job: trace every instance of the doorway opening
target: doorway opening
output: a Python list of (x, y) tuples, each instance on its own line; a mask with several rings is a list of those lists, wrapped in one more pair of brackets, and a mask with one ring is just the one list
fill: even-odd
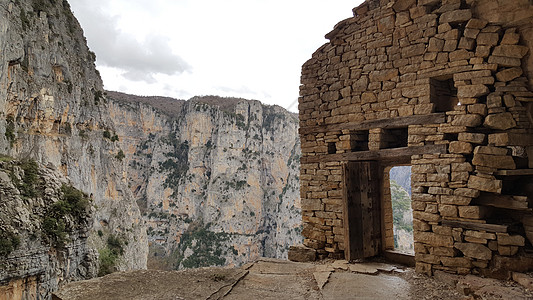
[[(393, 166), (388, 173), (389, 177), (390, 200), (392, 213), (392, 228), (394, 240), (393, 239), (394, 250), (409, 255), (414, 255), (413, 221), (413, 212), (411, 204), (411, 166)], [(390, 228), (390, 223), (386, 226)]]

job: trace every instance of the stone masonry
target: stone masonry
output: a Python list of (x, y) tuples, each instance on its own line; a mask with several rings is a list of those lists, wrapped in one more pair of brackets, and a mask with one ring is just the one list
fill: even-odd
[(484, 0), (368, 0), (353, 10), (354, 17), (341, 21), (326, 37), (330, 41), (317, 50), (302, 69), (299, 105), (302, 154), (300, 179), (305, 241), (304, 245), (315, 250), (319, 257), (346, 258), (349, 244), (355, 244), (348, 236), (353, 230), (347, 210), (350, 206), (347, 167), (348, 162), (376, 162), (379, 175), (378, 203), (367, 210), (379, 209), (379, 224), (370, 230), (362, 220), (363, 237), (369, 229), (373, 239), (378, 234), (377, 252), (365, 252), (365, 257), (383, 253), (394, 248), (392, 238), (392, 212), (386, 172), (394, 165), (412, 165), (412, 200), (416, 270), (428, 274), (440, 270), (461, 274), (473, 273), (497, 277), (508, 277), (511, 271), (533, 271), (533, 59), (533, 3), (527, 0), (507, 1)]

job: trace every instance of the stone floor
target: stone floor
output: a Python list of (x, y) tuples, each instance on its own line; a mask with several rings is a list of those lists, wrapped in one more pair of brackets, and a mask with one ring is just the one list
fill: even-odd
[(239, 268), (208, 268), (170, 272), (164, 271), (144, 270), (116, 273), (101, 278), (68, 284), (55, 294), (53, 299), (68, 300), (111, 299), (116, 300), (129, 299), (262, 299), (385, 299), (533, 299), (533, 292), (514, 282), (508, 282), (471, 276), (457, 276), (439, 272), (432, 278), (417, 274), (412, 269), (380, 262), (348, 263), (344, 261), (326, 261), (315, 263), (299, 263), (269, 259), (262, 259)]

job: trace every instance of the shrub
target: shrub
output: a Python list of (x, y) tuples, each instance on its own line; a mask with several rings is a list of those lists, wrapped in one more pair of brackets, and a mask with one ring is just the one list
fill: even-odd
[(125, 158), (125, 154), (124, 154), (123, 150), (119, 150), (119, 151), (115, 157), (117, 159), (120, 161), (121, 161)]
[(10, 145), (12, 148), (16, 140), (15, 131), (15, 125), (13, 116), (8, 116), (6, 119), (6, 123), (5, 136), (10, 143)]
[(1, 232), (0, 235), (0, 256), (7, 256), (14, 250), (18, 247), (20, 243), (20, 239), (18, 236), (13, 233), (9, 232)]
[(103, 137), (109, 139), (111, 139), (111, 135), (110, 131), (106, 129), (103, 133)]
[(119, 257), (108, 248), (106, 247), (107, 248), (100, 249), (99, 252), (99, 267), (98, 276), (104, 276), (112, 273), (117, 270), (116, 269), (116, 261)]
[(35, 187), (38, 182), (38, 164), (33, 160), (27, 160), (22, 162), (21, 167), (24, 171), (24, 175), (22, 179), (22, 183), (20, 183), (19, 188), (23, 196), (31, 198), (37, 196), (37, 191)]

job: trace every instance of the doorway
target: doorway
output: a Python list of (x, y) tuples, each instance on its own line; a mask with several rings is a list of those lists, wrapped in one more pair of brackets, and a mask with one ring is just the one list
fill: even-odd
[(413, 212), (411, 204), (411, 166), (395, 166), (390, 169), (389, 174), (389, 181), (390, 197), (392, 212), (392, 224), (394, 240), (394, 250), (403, 253), (414, 256), (413, 220)]
[(345, 228), (345, 258), (349, 261), (379, 255), (381, 248), (381, 225), (380, 182), (378, 168), (378, 163), (375, 161), (359, 161), (355, 162), (347, 162), (345, 166), (345, 183), (344, 220), (347, 220)]

